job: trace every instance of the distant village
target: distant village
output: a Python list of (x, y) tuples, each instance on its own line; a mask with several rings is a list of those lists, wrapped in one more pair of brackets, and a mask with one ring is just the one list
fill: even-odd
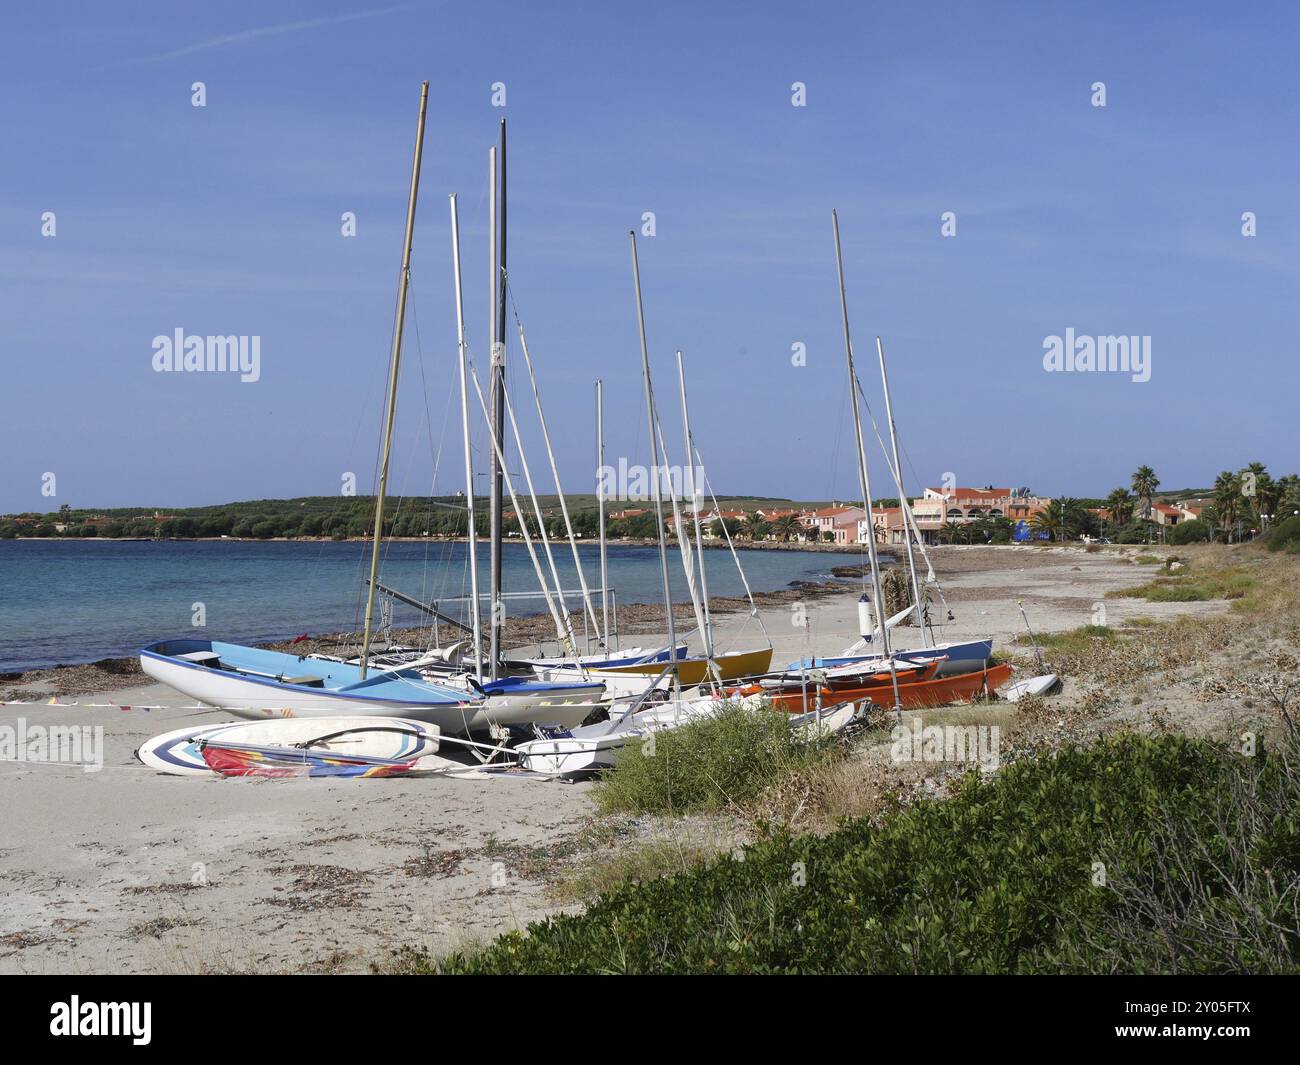
[[(916, 533), (925, 544), (1010, 542), (1030, 540), (1105, 539), (1106, 533), (1127, 525), (1143, 510), (1134, 499), (1127, 511), (1123, 505), (1073, 508), (1051, 497), (1035, 496), (1027, 490), (990, 486), (982, 487), (926, 488), (921, 496), (908, 501)], [(870, 526), (864, 506), (834, 502), (829, 507), (813, 508), (710, 509), (699, 514), (704, 538), (717, 539), (729, 535), (743, 539), (789, 542), (822, 542), (843, 545), (867, 543), (869, 531), (879, 545), (905, 545), (908, 522), (901, 504), (872, 506)], [(1212, 501), (1204, 497), (1170, 502), (1153, 502), (1142, 516), (1152, 540), (1162, 538), (1164, 531), (1187, 521), (1199, 521)], [(609, 515), (612, 520), (628, 520), (652, 514), (647, 507), (617, 509)], [(664, 522), (670, 532), (676, 532), (677, 517), (669, 515)], [(1060, 509), (1064, 527), (1057, 527), (1052, 518), (1054, 509)], [(693, 515), (683, 514), (682, 521), (693, 522)]]
[[(1300, 523), (1300, 477), (1294, 474), (1273, 478), (1260, 462), (1239, 470), (1221, 472), (1207, 495), (1159, 493), (1159, 479), (1149, 465), (1135, 470), (1128, 488), (1117, 488), (1102, 500), (1038, 496), (1026, 487), (927, 487), (904, 507), (898, 499), (874, 500), (870, 517), (863, 506), (837, 500), (826, 506), (730, 496), (695, 515), (682, 500), (664, 502), (665, 528), (673, 536), (684, 521), (691, 536), (697, 519), (705, 540), (850, 546), (873, 540), (883, 546), (905, 545), (909, 531), (926, 544), (999, 544), (1045, 541), (1076, 541), (1130, 543), (1252, 539), (1288, 518)], [(56, 513), (0, 515), (0, 539), (29, 538), (168, 539), (353, 539), (372, 535), (373, 498), (313, 496), (286, 500), (261, 500), (167, 511), (116, 509), (101, 513), (62, 505)], [(462, 496), (439, 498), (411, 497), (388, 501), (383, 534), (394, 537), (456, 539), (466, 534)], [(570, 498), (567, 517), (554, 495), (537, 501), (548, 535), (594, 539), (600, 535), (600, 515), (593, 495)], [(651, 501), (606, 503), (604, 531), (610, 540), (643, 540), (658, 535)], [(502, 515), (507, 536), (522, 536), (518, 515), (507, 509)], [(485, 536), (489, 519), (485, 508), (476, 512), (476, 528)], [(530, 513), (528, 528), (536, 536), (538, 517)]]

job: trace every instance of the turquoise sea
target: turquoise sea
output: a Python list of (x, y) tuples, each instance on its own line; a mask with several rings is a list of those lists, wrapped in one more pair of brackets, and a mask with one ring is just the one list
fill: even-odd
[[(76, 664), (132, 654), (145, 644), (163, 638), (194, 634), (239, 643), (265, 642), (294, 636), (360, 629), (364, 611), (364, 580), (368, 574), (369, 543), (322, 541), (116, 541), (0, 540), (0, 672), (58, 664)], [(424, 602), (468, 595), (467, 544), (439, 542), (393, 542), (386, 545), (380, 579), (385, 584)], [(858, 556), (785, 550), (741, 550), (744, 569), (754, 592), (782, 589), (792, 581), (827, 579), (833, 565), (856, 562)], [(620, 603), (662, 602), (661, 579), (657, 548), (616, 544), (609, 548), (610, 582)], [(503, 582), (507, 591), (536, 591), (539, 587), (524, 544), (503, 544)], [(729, 551), (706, 551), (710, 594), (739, 595), (744, 591)], [(557, 546), (556, 561), (566, 590), (579, 587), (567, 542)], [(598, 584), (598, 548), (586, 543), (579, 550), (590, 587)], [(674, 600), (689, 598), (676, 547), (672, 546)], [(546, 609), (541, 599), (509, 601), (509, 614), (541, 613)], [(423, 614), (399, 605), (392, 620), (401, 626), (423, 624)], [(480, 544), (480, 569), (486, 592), (487, 550)], [(191, 624), (201, 603), (206, 627)]]

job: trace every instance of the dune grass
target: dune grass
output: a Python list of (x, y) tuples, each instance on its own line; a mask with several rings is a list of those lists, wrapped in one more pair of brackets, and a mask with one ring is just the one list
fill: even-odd
[(1120, 638), (1118, 633), (1113, 629), (1104, 625), (1089, 624), (1065, 632), (1036, 634), (1033, 638), (1027, 633), (1021, 633), (1014, 638), (1013, 643), (1024, 646), (1031, 646), (1035, 643), (1044, 650), (1076, 653), (1092, 649), (1100, 642), (1114, 642)]
[(1145, 584), (1130, 588), (1114, 590), (1107, 593), (1107, 598), (1138, 598), (1153, 602), (1193, 602), (1219, 600), (1243, 600), (1256, 587), (1257, 579), (1242, 566), (1230, 565), (1212, 569), (1198, 569), (1157, 578)]
[(1129, 736), (1016, 762), (989, 780), (970, 773), (947, 801), (922, 801), (877, 823), (863, 818), (825, 837), (778, 837), (679, 874), (613, 890), (579, 916), (558, 916), (501, 937), (486, 949), (415, 962), (407, 971), (466, 973), (1294, 973), (1300, 971), (1300, 936), (1293, 919), (1300, 887), (1300, 759), (1294, 744), (1246, 758), (1237, 750), (1179, 736)]
[(714, 811), (743, 804), (756, 798), (764, 789), (843, 754), (843, 743), (835, 737), (806, 738), (793, 733), (787, 713), (771, 708), (756, 710), (729, 704), (707, 718), (670, 730), (651, 734), (640, 742), (627, 745), (616, 757), (614, 767), (597, 782), (593, 794), (602, 813), (664, 814)]

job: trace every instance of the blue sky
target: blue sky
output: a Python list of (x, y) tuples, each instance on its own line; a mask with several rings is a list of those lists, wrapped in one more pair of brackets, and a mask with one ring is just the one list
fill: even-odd
[[(592, 490), (594, 378), (606, 379), (608, 457), (648, 458), (626, 232), (653, 210), (658, 234), (639, 243), (650, 343), (672, 457), (680, 459), (673, 350), (685, 350), (695, 432), (718, 491), (818, 498), (856, 494), (830, 219), (840, 209), (856, 349), (869, 398), (880, 409), (873, 336), (884, 336), (910, 491), (952, 472), (961, 484), (1026, 484), (1043, 493), (1103, 494), (1147, 462), (1169, 488), (1208, 484), (1219, 470), (1259, 459), (1281, 474), (1300, 466), (1297, 436), (1298, 86), (1292, 73), (1297, 17), (1288, 6), (960, 4), (517, 4), (417, 3), (394, 8), (373, 4), (8, 4), (0, 20), (0, 335), (4, 359), (0, 510), (119, 505), (177, 505), (336, 492), (345, 471), (372, 485), (419, 84), (432, 82), (393, 482), (399, 492), (455, 491), (460, 480), (447, 193), (460, 193), (470, 345), (480, 363), (486, 347), (486, 155), (503, 112), (510, 122), (510, 279), (541, 379), (566, 489)], [(152, 337), (181, 328), (192, 333), (261, 336), (261, 381), (152, 371)], [(1066, 332), (1152, 336), (1152, 378), (1043, 372), (1043, 339)], [(528, 406), (516, 343), (509, 350), (521, 417)], [(878, 450), (872, 450), (876, 495), (890, 494)], [(340, 236), (342, 212), (358, 215), (357, 237)], [(1258, 236), (1241, 236), (1242, 212), (1256, 212)], [(807, 83), (807, 107), (790, 106), (794, 81)], [(957, 214), (957, 236), (940, 236), (942, 212)], [(191, 107), (192, 82), (206, 83), (207, 107)], [(1090, 106), (1093, 82), (1106, 83), (1107, 107)], [(44, 211), (56, 212), (57, 237), (41, 237)], [(506, 84), (507, 108), (492, 107), (490, 86)], [(40, 495), (44, 472), (57, 474), (56, 498)], [(807, 366), (791, 366), (792, 343), (806, 344)]]

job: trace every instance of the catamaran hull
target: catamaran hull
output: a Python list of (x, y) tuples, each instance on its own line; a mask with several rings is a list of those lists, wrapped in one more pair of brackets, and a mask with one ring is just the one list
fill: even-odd
[(444, 732), (456, 735), (486, 730), (493, 726), (540, 722), (568, 727), (578, 726), (596, 706), (588, 697), (566, 702), (565, 689), (557, 689), (542, 700), (524, 695), (495, 695), (481, 702), (421, 704), (417, 698), (394, 700), (331, 692), (318, 688), (274, 683), (195, 665), (145, 650), (139, 657), (145, 674), (204, 705), (222, 708), (238, 716), (254, 720), (294, 717), (367, 716), (371, 715), (407, 718), (435, 724)]
[[(940, 662), (937, 677), (941, 678), (969, 674), (983, 669), (992, 654), (992, 638), (959, 643), (942, 643), (932, 647), (895, 650), (895, 659), (904, 659), (910, 655), (923, 658), (942, 655), (946, 657)], [(876, 653), (831, 657), (824, 657), (792, 663), (786, 668), (793, 672), (807, 667), (826, 668), (857, 665), (868, 668), (872, 662), (883, 660), (883, 655)]]
[[(768, 672), (771, 662), (772, 648), (766, 648), (748, 651), (728, 652), (716, 655), (713, 660), (720, 671), (722, 680), (727, 681)], [(697, 685), (708, 679), (710, 672), (708, 660), (701, 658), (678, 660), (673, 668), (682, 687)], [(663, 673), (668, 663), (641, 664), (602, 670), (602, 674), (627, 674), (656, 677)]]
[[(669, 658), (668, 647), (648, 650), (642, 647), (632, 647), (621, 651), (575, 656), (526, 659), (524, 664), (540, 672), (553, 668), (578, 667), (589, 670), (602, 670), (622, 666), (659, 663), (666, 664)], [(675, 658), (684, 659), (687, 654), (687, 644), (678, 644)]]
[[(1008, 664), (1002, 664), (961, 676), (898, 684), (897, 688), (899, 705), (904, 709), (918, 709), (941, 706), (960, 701), (969, 701), (992, 694), (1011, 679), (1013, 668)], [(792, 712), (801, 713), (834, 703), (868, 700), (882, 706), (893, 707), (894, 689), (892, 685), (859, 688), (823, 688), (811, 687), (763, 694), (777, 707)]]
[(703, 698), (665, 705), (637, 712), (622, 720), (573, 729), (568, 735), (524, 742), (513, 749), (523, 769), (548, 775), (573, 776), (612, 767), (619, 751), (630, 742), (639, 742), (642, 737), (695, 721), (714, 713), (724, 704), (719, 700)]

